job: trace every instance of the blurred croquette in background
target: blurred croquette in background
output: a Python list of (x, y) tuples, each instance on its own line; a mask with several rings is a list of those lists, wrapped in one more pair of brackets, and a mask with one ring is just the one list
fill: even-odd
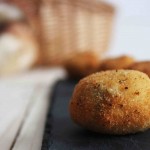
[[(6, 0), (1, 2), (0, 3), (0, 50), (0, 74), (1, 76), (16, 74), (33, 68), (42, 67), (62, 66), (66, 69), (70, 77), (77, 78), (81, 78), (95, 72), (114, 69), (125, 69), (132, 65), (136, 59), (143, 58), (140, 54), (143, 50), (139, 50), (142, 41), (135, 44), (136, 39), (141, 37), (135, 35), (138, 34), (140, 25), (140, 19), (145, 20), (141, 17), (137, 19), (137, 16), (143, 16), (149, 12), (147, 6), (140, 14), (140, 10), (143, 10), (139, 2), (138, 2), (134, 12), (130, 11), (133, 6), (133, 2), (131, 2), (131, 6), (127, 8), (128, 2), (115, 1), (109, 0), (105, 1), (75, 0), (31, 0)], [(131, 32), (133, 24), (137, 25), (135, 34)], [(132, 38), (134, 34), (137, 38)], [(120, 42), (120, 41), (123, 37), (125, 39)], [(126, 36), (130, 38), (127, 40)], [(143, 40), (144, 43), (147, 40)], [(130, 41), (134, 41), (131, 44)]]

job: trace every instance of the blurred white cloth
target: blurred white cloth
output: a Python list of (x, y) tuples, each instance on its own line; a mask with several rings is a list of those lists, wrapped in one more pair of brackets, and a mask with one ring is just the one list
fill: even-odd
[(66, 77), (66, 74), (64, 70), (60, 68), (51, 68), (53, 69), (45, 70), (41, 69), (30, 72), (20, 75), (3, 79), (0, 79), (0, 140), (0, 149), (5, 150), (13, 149), (14, 150), (40, 150), (41, 146), (44, 128), (48, 105), (49, 105), (49, 97), (51, 93), (54, 85), (57, 81)]

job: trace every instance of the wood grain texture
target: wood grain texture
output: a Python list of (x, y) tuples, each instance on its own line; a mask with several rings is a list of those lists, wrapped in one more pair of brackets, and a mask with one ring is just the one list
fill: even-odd
[(1, 95), (0, 104), (0, 118), (1, 122), (0, 127), (0, 148), (2, 148), (4, 150), (8, 150), (10, 149), (15, 138), (22, 122), (26, 113), (27, 109), (30, 104), (30, 102), (32, 95), (33, 90), (34, 92), (34, 87), (32, 88), (27, 88), (20, 86), (15, 87), (15, 85), (7, 84), (8, 85), (1, 84), (0, 87), (0, 92), (1, 90), (0, 97)]
[(49, 90), (47, 86), (42, 86), (40, 87), (39, 87), (34, 96), (34, 101), (31, 108), (29, 113), (26, 119), (21, 131), (13, 148), (13, 150), (40, 150), (41, 146), (41, 144), (43, 132), (47, 110), (48, 104), (49, 102), (47, 97), (48, 93)]
[(8, 150), (12, 149), (17, 150), (36, 150), (41, 149), (41, 146), (46, 115), (47, 113), (47, 109), (49, 101), (47, 97), (48, 94), (51, 93), (54, 84), (60, 79), (64, 79), (66, 75), (63, 69), (57, 68), (46, 70), (38, 70), (34, 71), (14, 77), (7, 78), (0, 81), (0, 123), (0, 149), (4, 150)]

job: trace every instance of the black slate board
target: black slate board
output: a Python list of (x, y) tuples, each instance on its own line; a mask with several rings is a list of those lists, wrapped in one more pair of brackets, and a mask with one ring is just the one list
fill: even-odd
[(45, 129), (42, 146), (42, 150), (150, 150), (150, 130), (146, 131), (145, 132), (132, 135), (118, 136), (108, 135), (104, 135), (95, 133), (85, 130), (82, 128), (73, 123), (69, 115), (68, 108), (68, 104), (72, 94), (74, 87), (76, 83), (75, 81), (61, 81), (55, 86), (52, 98), (51, 108), (47, 117), (47, 123)]

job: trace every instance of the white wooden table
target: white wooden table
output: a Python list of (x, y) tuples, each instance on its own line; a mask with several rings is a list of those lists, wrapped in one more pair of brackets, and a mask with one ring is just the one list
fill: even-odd
[(40, 150), (41, 146), (44, 128), (46, 116), (49, 104), (49, 100), (48, 96), (51, 94), (53, 85), (60, 79), (64, 79), (66, 75), (64, 70), (59, 68), (54, 68), (49, 70), (38, 70), (34, 71), (14, 77), (4, 79), (0, 79), (0, 150)]

